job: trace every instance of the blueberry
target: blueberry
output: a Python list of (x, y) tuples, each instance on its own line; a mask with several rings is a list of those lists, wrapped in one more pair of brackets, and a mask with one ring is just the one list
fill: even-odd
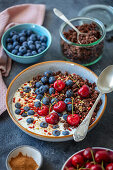
[(28, 47), (28, 43), (29, 42), (25, 41), (21, 44), (27, 48)]
[(45, 85), (44, 88), (47, 88), (45, 89), (49, 90), (49, 86), (47, 85)]
[(70, 102), (72, 102), (72, 99), (70, 98), (65, 98), (64, 102), (67, 104)]
[(32, 51), (31, 50), (27, 50), (27, 53), (31, 53)]
[(51, 133), (55, 136), (59, 136), (60, 135), (60, 131), (59, 130), (55, 130)]
[(59, 128), (59, 125), (53, 125), (53, 127), (51, 128), (55, 129)]
[(52, 84), (56, 81), (55, 77), (51, 76), (50, 78), (49, 76), (49, 83)]
[(45, 128), (49, 127), (48, 126), (48, 123), (43, 121), (43, 122), (40, 123), (40, 127)]
[(41, 42), (47, 42), (47, 37), (45, 36), (41, 36), (40, 39)]
[(32, 51), (32, 55), (36, 55), (38, 53), (36, 51)]
[(34, 118), (29, 118), (25, 121), (29, 124), (32, 124), (34, 122)]
[(57, 98), (53, 98), (51, 101), (52, 106), (53, 105), (57, 103), (58, 101), (58, 99)]
[(25, 106), (24, 109), (26, 111), (30, 110), (30, 107), (29, 106)]
[(62, 113), (57, 113), (59, 117), (62, 117)]
[(9, 37), (11, 37), (16, 34), (18, 33), (15, 31), (11, 31), (9, 35), (11, 36)]
[(71, 80), (67, 80), (66, 82), (66, 86), (68, 86), (72, 87), (73, 83), (73, 81)]
[(11, 53), (15, 55), (18, 53), (18, 50), (14, 49), (14, 51), (13, 49)]
[(20, 109), (21, 108), (21, 104), (20, 103), (16, 103), (15, 106), (16, 108)]
[(37, 98), (35, 99), (42, 100), (43, 96), (42, 94), (39, 94), (35, 97)]
[(38, 101), (34, 103), (34, 105), (36, 108), (41, 107), (41, 103), (42, 102)]
[(40, 53), (45, 50), (43, 48), (39, 48), (38, 51), (38, 53)]
[(32, 56), (32, 54), (31, 53), (28, 53), (24, 54), (24, 56)]
[(23, 117), (27, 117), (28, 116), (27, 113), (24, 112), (20, 115)]
[(41, 45), (41, 41), (35, 41), (35, 45)]
[(12, 44), (8, 44), (7, 46), (7, 50), (11, 52), (13, 49), (13, 45)]
[(24, 55), (20, 52), (18, 52), (17, 54), (18, 56), (22, 56)]
[(36, 82), (36, 87), (38, 88), (43, 85), (41, 82)]
[(15, 49), (18, 50), (19, 50), (20, 46), (21, 45), (17, 45), (16, 47), (15, 45)]
[(14, 41), (16, 42), (13, 42), (13, 47), (15, 47), (19, 44), (18, 41)]
[(13, 35), (12, 40), (14, 41), (18, 41), (19, 40), (19, 36), (17, 35)]
[(40, 40), (41, 36), (39, 35), (37, 35), (37, 40), (41, 41)]
[(48, 78), (46, 77), (42, 77), (41, 80), (42, 83), (45, 84), (48, 82)]
[(49, 98), (48, 97), (44, 97), (42, 101), (44, 103), (42, 104), (49, 105)]
[(27, 29), (24, 29), (20, 32), (23, 33), (26, 35), (27, 35)]
[(11, 43), (12, 41), (12, 39), (11, 38), (7, 38), (6, 41), (7, 43)]
[(15, 112), (15, 114), (19, 115), (21, 111), (20, 109), (16, 109)]
[(27, 36), (30, 36), (33, 32), (31, 30), (27, 30)]
[(28, 115), (34, 115), (36, 113), (32, 110), (30, 110), (26, 113), (28, 113)]
[(49, 94), (52, 95), (50, 94), (55, 94), (55, 90), (52, 86), (49, 90)]
[(49, 88), (49, 86), (48, 85), (43, 85), (43, 90), (45, 94), (48, 90)]
[(26, 35), (26, 34), (21, 32), (20, 34), (19, 32), (19, 37), (25, 37)]
[(68, 90), (67, 92), (66, 90), (66, 96), (68, 97), (72, 97), (73, 95), (73, 91), (72, 90)]
[(63, 117), (63, 119), (67, 121), (67, 118), (68, 114), (64, 114)]
[(26, 37), (22, 36), (22, 38), (21, 36), (19, 41), (22, 43), (26, 41)]
[(28, 41), (28, 46), (33, 45), (33, 41)]
[(46, 48), (47, 47), (46, 43), (41, 43), (41, 46), (44, 46)]
[(37, 50), (41, 47), (40, 44), (36, 44), (36, 48)]
[(30, 39), (32, 41), (36, 41), (37, 39), (37, 35), (35, 34), (31, 34)]
[(69, 131), (62, 131), (62, 135), (65, 135), (63, 136), (68, 135), (69, 135)]
[(35, 45), (31, 44), (30, 46), (29, 44), (29, 49), (34, 50), (35, 50)]
[(19, 53), (20, 52), (24, 54), (27, 52), (27, 48), (25, 46), (21, 46), (19, 49)]
[(68, 112), (72, 112), (72, 104), (68, 104), (67, 106), (67, 110)]
[(29, 93), (31, 90), (32, 89), (28, 86), (25, 86), (23, 90), (24, 92)]
[(53, 76), (51, 75), (53, 74), (52, 71), (48, 70), (49, 71), (44, 72), (44, 76), (47, 77)]
[[(36, 89), (35, 92), (37, 95), (40, 94), (41, 94), (41, 90), (40, 89)], [(42, 92), (42, 94), (43, 94), (43, 93)]]

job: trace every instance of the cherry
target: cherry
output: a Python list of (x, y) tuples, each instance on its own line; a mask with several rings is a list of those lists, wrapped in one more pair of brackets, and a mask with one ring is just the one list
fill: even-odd
[(78, 166), (81, 167), (84, 163), (84, 159), (82, 155), (80, 154), (76, 154), (78, 155), (74, 155), (72, 158), (72, 165), (76, 167)]
[(59, 101), (59, 102), (55, 104), (53, 108), (56, 112), (60, 112), (60, 113), (66, 110), (66, 105), (64, 101)]
[(102, 170), (102, 169), (101, 165), (97, 164), (96, 165), (92, 165), (90, 168), (90, 170)]
[(57, 113), (55, 112), (53, 112), (51, 113), (45, 117), (46, 122), (50, 124), (54, 124), (53, 125), (58, 123), (59, 119), (59, 117)]
[(91, 168), (92, 164), (93, 165), (95, 164), (92, 162), (87, 162), (85, 167), (87, 168)]
[(74, 167), (70, 167), (65, 170), (75, 170), (75, 168)]
[(65, 87), (65, 83), (61, 80), (57, 80), (54, 82), (54, 86), (55, 90), (60, 91), (64, 89)]
[(37, 112), (39, 116), (44, 116), (48, 115), (49, 111), (49, 108), (48, 107), (44, 105), (45, 106), (40, 107)]
[(110, 163), (106, 166), (105, 170), (113, 170), (113, 163)]
[(85, 85), (84, 85), (78, 90), (78, 94), (82, 97), (88, 97), (90, 93), (90, 91), (89, 86)]
[(111, 162), (113, 162), (113, 153), (111, 152), (109, 152), (110, 163)]
[(92, 148), (86, 148), (83, 153), (84, 158), (87, 159), (92, 159), (92, 157), (91, 150), (93, 153)]
[(109, 153), (107, 151), (103, 150), (104, 151), (97, 151), (95, 155), (95, 160), (97, 163), (101, 163), (103, 161), (108, 162), (109, 160)]
[(73, 126), (77, 126), (79, 124), (80, 120), (80, 118), (78, 114), (71, 114), (67, 116), (67, 121), (69, 125)]

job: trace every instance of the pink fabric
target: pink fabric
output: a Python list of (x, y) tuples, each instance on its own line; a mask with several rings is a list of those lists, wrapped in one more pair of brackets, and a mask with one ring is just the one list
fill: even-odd
[[(45, 5), (39, 4), (23, 4), (21, 5), (13, 6), (7, 9), (0, 13), (0, 39), (5, 31), (9, 28), (17, 24), (28, 23), (34, 23), (42, 26), (45, 14)], [(6, 102), (5, 104), (6, 93), (7, 89), (5, 84), (2, 78), (2, 76), (8, 76), (9, 73), (11, 68), (11, 60), (6, 54), (3, 50), (3, 49), (0, 42), (0, 103), (0, 116), (6, 109)]]

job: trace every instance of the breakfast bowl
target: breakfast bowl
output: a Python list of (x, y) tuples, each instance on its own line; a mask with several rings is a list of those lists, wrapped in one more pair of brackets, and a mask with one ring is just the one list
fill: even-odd
[[(91, 107), (96, 99), (95, 96), (97, 97), (99, 93), (95, 87), (96, 86), (97, 78), (96, 74), (87, 68), (78, 64), (72, 62), (60, 61), (48, 61), (50, 62), (45, 62), (34, 65), (24, 70), (15, 77), (9, 86), (6, 97), (6, 103), (8, 112), (10, 116), (16, 125), (22, 130), (26, 133), (36, 138), (47, 141), (58, 142), (65, 141), (73, 139), (73, 134), (75, 127), (79, 125), (91, 108)], [(95, 126), (102, 116), (104, 112), (106, 107), (107, 99), (106, 95), (102, 95), (100, 103), (96, 109), (89, 127), (89, 131)], [(91, 94), (87, 97), (82, 99), (78, 94), (78, 90), (82, 85), (86, 84), (90, 86)], [(72, 115), (72, 111), (79, 120), (78, 124), (71, 125), (67, 120), (68, 115)], [(74, 84), (71, 89), (67, 87), (67, 83), (66, 79), (71, 77), (72, 79)], [(70, 90), (77, 97), (72, 97), (70, 101), (66, 104), (67, 99), (70, 94)], [(51, 72), (55, 76), (49, 78), (50, 85), (45, 84), (45, 82)], [(70, 102), (74, 101), (74, 105), (71, 105), (71, 108), (77, 106), (75, 107), (79, 109), (69, 111), (70, 107)], [(55, 120), (51, 121), (49, 116), (51, 116), (52, 112), (54, 112)], [(52, 90), (56, 89), (57, 86), (57, 89), (54, 94), (50, 95)], [(64, 87), (63, 91), (59, 91), (58, 87)], [(75, 76), (79, 81), (73, 80)], [(42, 91), (46, 89), (46, 93), (44, 92), (42, 96)], [(54, 88), (53, 87), (53, 82), (50, 82), (54, 80)], [(49, 85), (49, 90), (44, 87), (48, 87)], [(39, 97), (42, 97), (40, 102)], [(60, 109), (56, 106), (61, 106)], [(62, 86), (59, 82), (64, 84)], [(64, 83), (62, 82), (64, 77)], [(84, 113), (82, 110), (80, 109), (84, 109)], [(44, 83), (42, 87), (42, 82)], [(62, 80), (59, 79), (62, 77)], [(54, 102), (51, 100), (54, 99)], [(49, 72), (46, 71), (49, 70)]]
[(113, 168), (113, 150), (107, 148), (99, 147), (93, 147), (91, 148), (87, 148), (79, 151), (74, 154), (70, 157), (69, 158), (64, 164), (61, 170), (75, 170), (76, 168), (79, 169), (85, 169), (89, 170), (87, 169), (93, 170), (95, 169), (102, 170), (104, 169), (109, 170)]
[(93, 18), (83, 17), (77, 17), (70, 20), (70, 22), (75, 26), (76, 26), (81, 33), (86, 33), (86, 34), (79, 36), (79, 40), (78, 41), (77, 34), (77, 33), (65, 23), (62, 23), (59, 30), (59, 31), (61, 39), (60, 45), (61, 43), (61, 50), (65, 60), (70, 61), (87, 66), (94, 64), (99, 61), (102, 57), (103, 50), (104, 46), (104, 40), (106, 33), (105, 28), (102, 22), (97, 19)]
[(12, 169), (10, 165), (11, 159), (17, 158), (16, 157), (20, 154), (22, 154), (22, 156), (26, 156), (32, 158), (33, 158), (33, 159), (37, 165), (37, 169), (35, 170), (39, 170), (42, 165), (43, 159), (41, 154), (39, 150), (31, 146), (25, 145), (21, 146), (20, 146), (13, 149), (8, 155), (6, 159), (6, 164), (7, 170), (11, 170)]
[(27, 23), (25, 24), (20, 24), (12, 27), (5, 32), (2, 37), (1, 41), (3, 48), (8, 56), (14, 60), (15, 61), (24, 64), (29, 64), (36, 63), (45, 55), (51, 44), (51, 35), (50, 33), (45, 27), (34, 24)]

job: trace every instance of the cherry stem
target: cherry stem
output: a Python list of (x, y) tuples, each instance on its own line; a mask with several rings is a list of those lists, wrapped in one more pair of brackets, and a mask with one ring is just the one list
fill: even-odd
[(102, 170), (105, 170), (104, 166), (104, 162), (102, 160), (101, 168), (102, 166)]
[(49, 115), (50, 113), (50, 109), (51, 111), (52, 104), (50, 104), (49, 109)]
[(79, 88), (80, 88), (79, 84), (76, 82), (78, 81), (69, 76), (69, 78), (70, 78), (76, 83)]
[(91, 153), (94, 164), (96, 164), (94, 157), (93, 151), (91, 149)]
[(57, 85), (59, 88), (58, 79), (57, 81)]
[(73, 96), (72, 98), (72, 116), (73, 114)]

